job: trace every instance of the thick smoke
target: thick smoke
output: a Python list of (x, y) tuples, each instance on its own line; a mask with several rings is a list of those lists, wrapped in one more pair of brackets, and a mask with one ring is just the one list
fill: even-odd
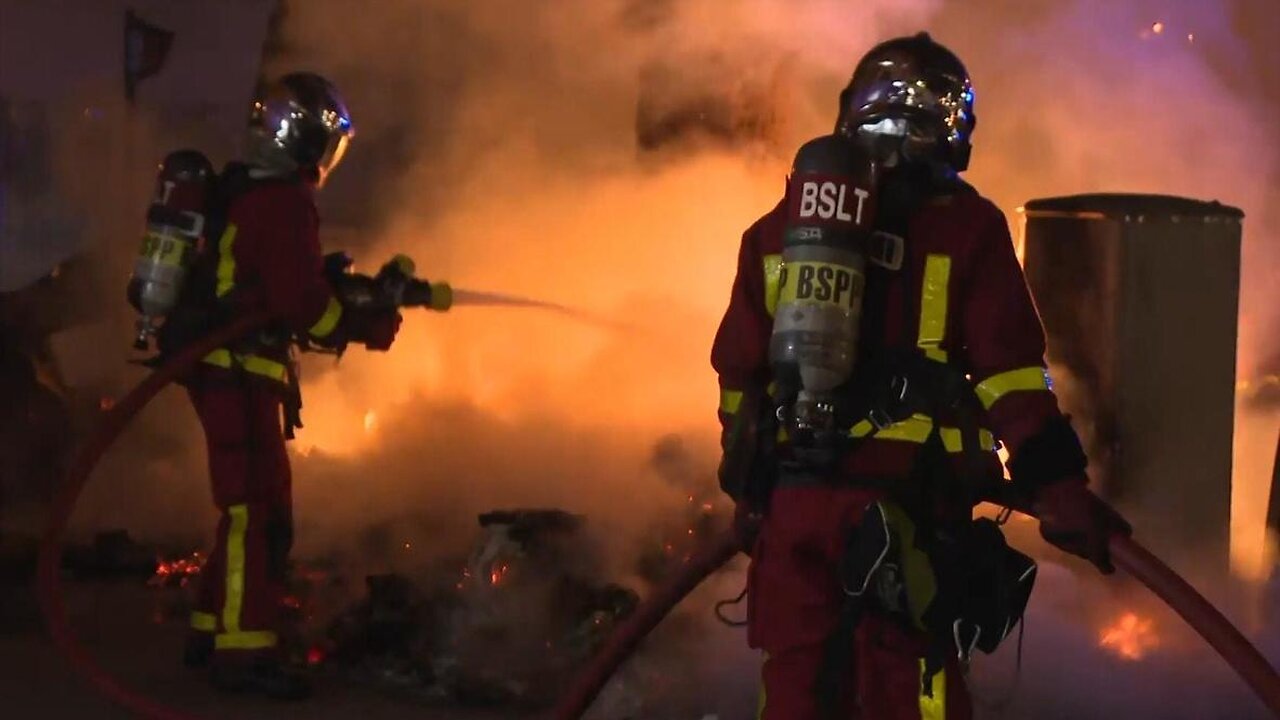
[[(267, 71), (306, 66), (331, 75), (348, 93), (360, 134), (322, 202), (329, 248), (347, 247), (367, 272), (394, 252), (409, 252), (427, 278), (560, 302), (617, 320), (629, 329), (620, 333), (529, 311), (459, 308), (444, 317), (410, 312), (393, 352), (305, 362), (306, 425), (294, 447), (300, 542), (305, 553), (360, 547), (361, 529), (385, 521), (416, 548), (455, 548), (474, 530), (474, 513), (496, 506), (551, 505), (586, 513), (608, 548), (622, 550), (653, 514), (679, 509), (684, 496), (647, 463), (658, 439), (677, 432), (705, 467), (714, 466), (716, 388), (705, 357), (733, 277), (739, 232), (776, 202), (792, 149), (830, 128), (837, 93), (857, 57), (877, 39), (923, 28), (964, 56), (977, 83), (979, 124), (971, 180), (1010, 214), (1028, 198), (1096, 191), (1154, 192), (1221, 200), (1246, 210), (1240, 372), (1251, 376), (1276, 349), (1275, 279), (1278, 226), (1274, 114), (1280, 105), (1274, 59), (1275, 12), (1265, 1), (1222, 3), (1011, 0), (854, 3), (832, 0), (460, 2), (385, 0), (358, 11), (342, 0), (287, 2), (280, 47)], [(1141, 593), (1118, 595), (1035, 541), (1029, 530), (1018, 537), (1047, 559), (1042, 588), (1032, 603), (1026, 679), (1011, 716), (1112, 716), (1124, 709), (1141, 714), (1137, 701), (1116, 698), (1165, 671), (1213, 697), (1243, 696), (1242, 686), (1186, 674), (1193, 665), (1218, 667), (1198, 642), (1167, 634), (1154, 666), (1101, 659), (1095, 632), (1109, 610), (1140, 601)], [(175, 531), (170, 518), (204, 513), (202, 457), (189, 410), (170, 396), (164, 431), (149, 423), (113, 461), (111, 500), (100, 496), (85, 520)], [(726, 98), (730, 141), (712, 131), (649, 153), (637, 148), (637, 102), (672, 108), (697, 93), (701, 81)], [(1164, 717), (1246, 717), (1255, 710), (1196, 704), (1181, 695)], [(749, 695), (754, 678), (733, 675), (721, 694)], [(1117, 697), (1090, 705), (1084, 687), (1115, 688)], [(385, 540), (373, 539), (365, 555), (390, 566)], [(1175, 633), (1176, 620), (1160, 615), (1160, 632)], [(1275, 430), (1255, 433), (1269, 454)], [(1073, 712), (1046, 713), (1079, 695)], [(1065, 656), (1078, 673), (1055, 674)]]

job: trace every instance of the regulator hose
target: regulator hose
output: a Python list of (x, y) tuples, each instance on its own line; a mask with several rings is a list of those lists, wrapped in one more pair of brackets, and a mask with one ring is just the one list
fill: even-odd
[(269, 319), (267, 313), (255, 313), (240, 318), (210, 333), (174, 355), (105, 412), (89, 436), (78, 449), (53, 501), (39, 552), (37, 568), (37, 589), (39, 604), (52, 641), (77, 672), (105, 697), (141, 717), (153, 720), (199, 720), (196, 716), (168, 707), (126, 687), (97, 663), (71, 629), (63, 599), (60, 578), (63, 536), (77, 502), (92, 472), (106, 451), (142, 408), (151, 401), (160, 390), (195, 367), (208, 353), (266, 325)]

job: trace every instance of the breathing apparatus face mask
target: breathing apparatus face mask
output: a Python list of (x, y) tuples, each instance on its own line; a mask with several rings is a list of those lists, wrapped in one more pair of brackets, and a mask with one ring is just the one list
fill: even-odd
[(932, 160), (937, 154), (938, 146), (937, 134), (906, 117), (886, 117), (856, 126), (852, 134), (855, 140), (869, 151), (872, 157), (885, 169)]

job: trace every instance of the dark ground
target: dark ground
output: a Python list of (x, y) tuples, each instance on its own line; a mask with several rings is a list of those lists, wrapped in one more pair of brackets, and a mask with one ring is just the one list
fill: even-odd
[[(369, 720), (413, 717), (434, 720), (495, 720), (511, 714), (432, 707), (379, 694), (374, 689), (341, 682), (321, 684), (315, 698), (302, 704), (279, 704), (256, 698), (218, 696), (204, 682), (201, 672), (184, 669), (180, 663), (183, 629), (177, 622), (154, 623), (156, 594), (134, 582), (77, 583), (69, 588), (68, 601), (73, 624), (98, 661), (131, 688), (203, 718), (359, 718)], [(1, 716), (8, 718), (89, 718), (110, 720), (130, 718), (129, 714), (112, 706), (70, 673), (68, 666), (44, 635), (29, 587), (0, 586), (0, 679)]]

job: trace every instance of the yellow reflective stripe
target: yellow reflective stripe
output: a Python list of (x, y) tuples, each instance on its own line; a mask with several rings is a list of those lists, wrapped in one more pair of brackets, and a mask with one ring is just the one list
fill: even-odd
[(205, 632), (212, 632), (216, 631), (217, 619), (215, 615), (198, 611), (192, 611), (190, 619), (190, 627), (194, 630)]
[(287, 381), (287, 369), (284, 364), (255, 355), (241, 356), (239, 360), (246, 371), (273, 379), (282, 382)]
[(234, 632), (222, 633), (215, 636), (215, 650), (255, 650), (275, 647), (278, 643), (278, 637), (275, 632), (267, 631), (251, 631), (247, 632)]
[(231, 353), (226, 349), (219, 349), (209, 353), (203, 358), (203, 362), (219, 367), (230, 369), (233, 365)]
[(720, 411), (730, 415), (738, 413), (743, 397), (743, 392), (738, 390), (726, 390), (722, 389), (720, 395)]
[(941, 362), (947, 362), (947, 353), (939, 347), (945, 336), (948, 307), (948, 294), (951, 260), (949, 256), (930, 253), (927, 257), (922, 285), (918, 345), (930, 359)]
[(311, 336), (320, 339), (324, 338), (331, 334), (337, 326), (343, 312), (343, 308), (336, 298), (330, 297), (326, 309), (320, 318), (308, 331)]
[(235, 224), (228, 224), (219, 241), (219, 260), (216, 272), (216, 295), (221, 298), (230, 292), (234, 286), (236, 265), (233, 250), (233, 246), (237, 230)]
[(764, 679), (764, 675), (763, 664), (767, 664), (769, 659), (768, 653), (763, 653), (763, 661), (761, 673), (760, 689), (756, 716), (756, 720), (763, 720), (767, 702), (767, 688)]
[[(939, 430), (946, 451), (950, 453), (958, 453), (964, 449), (961, 429), (944, 427)], [(980, 428), (978, 432), (980, 449), (984, 451), (994, 451), (994, 436), (990, 431)]]
[(1012, 392), (1023, 391), (1046, 391), (1051, 389), (1051, 384), (1047, 370), (1040, 366), (1031, 366), (993, 375), (977, 385), (975, 391), (985, 408), (989, 409), (1004, 396)]
[[(927, 415), (915, 414), (909, 418), (878, 431), (874, 436), (879, 439), (907, 441), (919, 443), (925, 443), (933, 427), (932, 419)], [(856, 424), (855, 429), (860, 429)]]
[[(930, 687), (927, 692), (922, 689), (919, 699), (919, 705), (921, 720), (945, 720), (946, 714), (946, 670), (940, 670), (929, 679)], [(924, 677), (926, 664), (924, 659), (919, 659), (921, 678)]]
[(227, 511), (230, 519), (228, 532), (225, 541), (226, 568), (225, 587), (225, 598), (222, 615), (222, 623), (227, 635), (239, 635), (245, 583), (245, 539), (249, 518), (249, 512), (247, 504), (231, 505)]
[(779, 299), (779, 283), (781, 271), (782, 257), (779, 253), (763, 256), (763, 268), (765, 284), (765, 305), (769, 316), (774, 316)]
[[(881, 439), (925, 443), (932, 429), (932, 420), (928, 415), (916, 414), (904, 421), (894, 424), (875, 434), (876, 439)], [(959, 428), (941, 427), (939, 434), (945, 448), (949, 453), (957, 453), (963, 450), (962, 432)], [(850, 435), (855, 438), (866, 437), (875, 429), (871, 422), (864, 419), (853, 426), (850, 431)], [(995, 442), (993, 434), (988, 430), (980, 428), (978, 432), (980, 448), (985, 451), (993, 451)]]
[(224, 348), (210, 352), (203, 359), (204, 363), (227, 369), (239, 366), (249, 372), (267, 377), (280, 382), (287, 382), (287, 368), (284, 364), (277, 361), (255, 355), (234, 355), (228, 350)]

